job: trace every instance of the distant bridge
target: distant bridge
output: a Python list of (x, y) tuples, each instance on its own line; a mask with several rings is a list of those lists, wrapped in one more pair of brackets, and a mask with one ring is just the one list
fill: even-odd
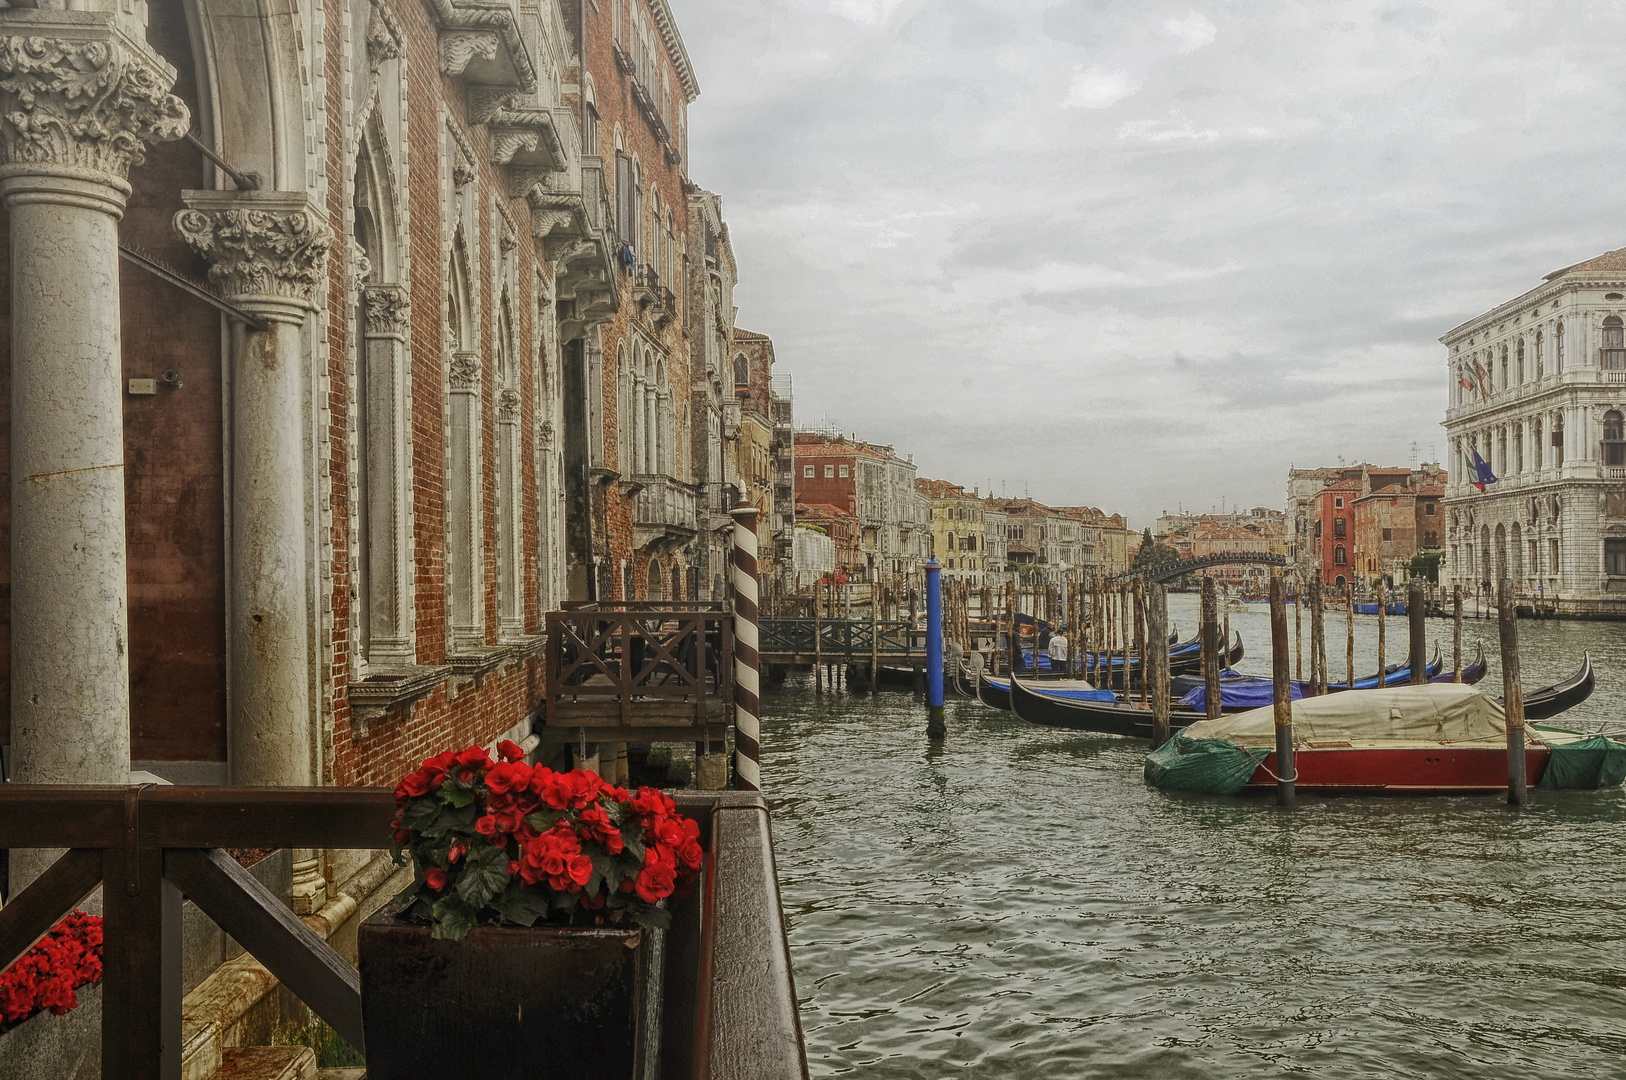
[(1116, 575), (1112, 580), (1125, 581), (1139, 577), (1149, 582), (1166, 583), (1184, 575), (1210, 567), (1225, 565), (1258, 565), (1285, 568), (1288, 564), (1287, 556), (1277, 553), (1260, 553), (1236, 551), (1216, 553), (1198, 558), (1166, 561)]

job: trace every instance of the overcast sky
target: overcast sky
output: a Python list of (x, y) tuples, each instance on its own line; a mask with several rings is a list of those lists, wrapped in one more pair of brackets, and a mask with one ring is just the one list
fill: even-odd
[(1149, 3), (928, 0), (672, 0), (703, 91), (690, 113), (691, 177), (721, 195), (739, 267), (739, 325), (773, 337), (779, 366), (793, 375), (798, 425), (828, 424), (913, 454), (923, 474), (1061, 504), (1085, 502), (1128, 514), (1138, 529), (1164, 508), (1283, 504), (1287, 468), (1365, 460), (1400, 464), (1442, 455), (1446, 378), (1440, 334), (1537, 284), (1545, 273), (1626, 243), (1621, 207), (1626, 186), (1626, 5), (1615, 3)]

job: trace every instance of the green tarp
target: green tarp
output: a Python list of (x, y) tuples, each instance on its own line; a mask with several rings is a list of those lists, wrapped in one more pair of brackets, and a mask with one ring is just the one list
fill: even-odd
[(1261, 762), (1232, 741), (1214, 738), (1192, 738), (1177, 733), (1173, 738), (1148, 756), (1144, 768), (1145, 781), (1155, 787), (1220, 794), (1234, 794), (1241, 791)]
[(1604, 736), (1588, 736), (1532, 725), (1532, 732), (1549, 746), (1551, 756), (1538, 787), (1545, 789), (1576, 789), (1591, 790), (1620, 785), (1626, 778), (1626, 745)]

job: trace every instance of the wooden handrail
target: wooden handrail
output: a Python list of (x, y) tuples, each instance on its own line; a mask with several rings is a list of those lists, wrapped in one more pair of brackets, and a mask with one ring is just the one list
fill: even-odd
[[(181, 1074), (180, 891), (358, 1050), (364, 1050), (358, 973), (221, 848), (232, 847), (378, 848), (387, 843), (395, 808), (390, 788), (82, 787), (0, 784), (0, 847), (71, 849), (0, 910), (0, 970), (4, 970), (102, 882), (104, 913), (101, 1075), (108, 1080), (178, 1080)], [(768, 811), (759, 794), (740, 792), (674, 793), (680, 810), (698, 821), (708, 857), (704, 892), (675, 903), (664, 997), (670, 1022), (661, 1041), (682, 1073), (719, 1080), (805, 1080), (807, 1073), (773, 855)]]

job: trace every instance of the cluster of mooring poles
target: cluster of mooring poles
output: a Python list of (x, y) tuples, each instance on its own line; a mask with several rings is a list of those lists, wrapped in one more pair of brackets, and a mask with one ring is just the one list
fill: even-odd
[[(1269, 588), (1272, 653), (1273, 704), (1276, 742), (1275, 775), (1279, 806), (1292, 807), (1297, 797), (1291, 698), (1294, 669), (1310, 697), (1325, 694), (1329, 687), (1325, 643), (1323, 585), (1317, 576), (1299, 584), (1295, 597), (1296, 608), (1309, 604), (1311, 625), (1310, 680), (1303, 681), (1302, 621), (1296, 610), (1293, 642), (1290, 650), (1286, 617), (1287, 587), (1282, 574), (1273, 572)], [(1500, 581), (1498, 596), (1499, 633), (1504, 686), (1509, 804), (1522, 805), (1528, 801), (1523, 703), (1519, 661), (1516, 599), (1509, 579)], [(1214, 581), (1204, 577), (1201, 589), (1201, 644), (1208, 719), (1218, 716), (1220, 703), (1219, 674), (1227, 659), (1228, 631), (1223, 638)], [(1410, 583), (1406, 609), (1409, 633), (1408, 683), (1419, 686), (1429, 682), (1425, 621), (1430, 599), (1422, 582)], [(1147, 657), (1146, 677), (1153, 680), (1154, 746), (1168, 739), (1166, 650), (1154, 650)], [(1462, 638), (1463, 596), (1460, 584), (1452, 588), (1452, 682), (1462, 682)], [(1378, 687), (1387, 686), (1385, 589), (1381, 579), (1376, 586), (1378, 630)], [(1347, 690), (1355, 689), (1354, 630), (1354, 588), (1344, 587), (1347, 635)], [(1162, 588), (1153, 586), (1151, 641), (1163, 640), (1166, 608)], [(1165, 671), (1155, 673), (1151, 667), (1161, 652)]]

